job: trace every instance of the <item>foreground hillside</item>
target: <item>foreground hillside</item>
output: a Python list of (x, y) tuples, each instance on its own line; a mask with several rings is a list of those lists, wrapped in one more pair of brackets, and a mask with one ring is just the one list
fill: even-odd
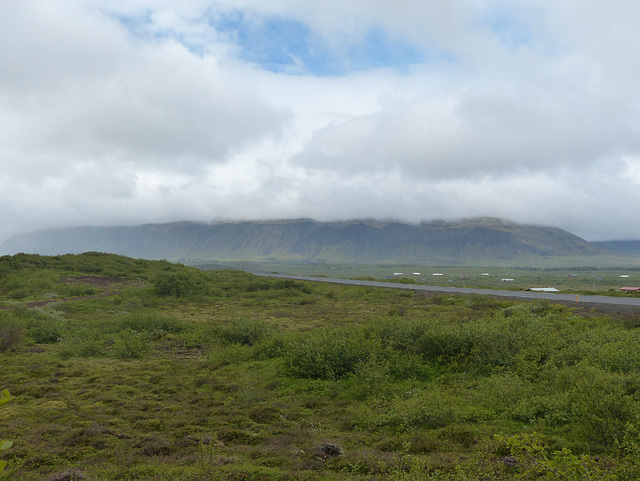
[(41, 480), (396, 480), (474, 480), (549, 479), (634, 480), (640, 477), (640, 315), (612, 319), (590, 310), (582, 312), (544, 302), (524, 303), (476, 297), (424, 296), (414, 292), (317, 284), (262, 278), (235, 271), (203, 272), (162, 261), (147, 261), (90, 253), (50, 257), (23, 255), (0, 257), (0, 389), (9, 389), (12, 399), (0, 407), (0, 439), (14, 441), (0, 456), (7, 465), (0, 479)]
[(465, 265), (489, 265), (505, 261), (517, 261), (529, 265), (546, 258), (589, 257), (606, 254), (605, 251), (572, 234), (557, 228), (522, 225), (490, 218), (483, 218), (456, 222), (437, 222), (417, 224), (390, 222), (357, 221), (324, 223), (307, 220), (202, 224), (189, 222), (125, 227), (83, 227), (60, 229), (17, 235), (2, 244), (0, 251), (10, 254), (22, 252), (50, 255), (91, 251), (109, 252), (139, 258), (181, 260), (297, 260), (317, 262), (386, 263), (423, 263)]

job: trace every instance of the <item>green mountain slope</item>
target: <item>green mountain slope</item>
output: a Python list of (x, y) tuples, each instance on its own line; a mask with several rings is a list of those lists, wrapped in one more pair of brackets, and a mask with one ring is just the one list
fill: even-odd
[(570, 233), (557, 228), (523, 225), (491, 218), (481, 218), (452, 222), (439, 221), (417, 224), (369, 221), (321, 222), (306, 219), (296, 220), (210, 223), (187, 222), (111, 227), (80, 227), (56, 229), (16, 235), (2, 244), (0, 250), (4, 255), (21, 252), (51, 255), (97, 251), (149, 259), (286, 260), (297, 260), (319, 262), (356, 262), (383, 263), (387, 262), (474, 263), (497, 260), (548, 258), (556, 256), (587, 256), (603, 254), (601, 249)]

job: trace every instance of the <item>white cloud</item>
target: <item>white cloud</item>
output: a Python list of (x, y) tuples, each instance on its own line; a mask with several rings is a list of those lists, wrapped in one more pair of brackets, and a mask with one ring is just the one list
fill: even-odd
[[(4, 107), (0, 116), (0, 154), (8, 170), (34, 175), (69, 167), (80, 161), (127, 162), (162, 164), (168, 169), (189, 169), (200, 164), (225, 161), (229, 154), (265, 136), (278, 135), (288, 117), (286, 110), (274, 108), (260, 98), (255, 86), (256, 79), (251, 70), (222, 70), (215, 58), (194, 56), (185, 47), (170, 40), (138, 45), (131, 44), (121, 26), (83, 10), (79, 2), (64, 4), (75, 6), (50, 17), (48, 3), (26, 2), (21, 9), (13, 5), (5, 18), (8, 29), (0, 29), (3, 62), (0, 101)], [(20, 42), (12, 47), (9, 38), (18, 38)]]
[[(413, 221), (490, 215), (562, 227), (593, 239), (640, 237), (633, 210), (618, 205), (639, 205), (640, 107), (636, 92), (640, 79), (640, 58), (636, 53), (640, 7), (629, 0), (596, 3), (510, 0), (445, 2), (362, 0), (271, 0), (181, 0), (68, 0), (61, 2), (25, 0), (0, 4), (0, 201), (4, 211), (0, 240), (18, 231), (61, 225), (134, 223), (191, 220), (312, 217), (324, 220), (363, 217), (397, 218)], [(219, 20), (240, 14), (248, 29), (243, 35), (265, 35), (268, 19), (288, 20), (316, 52), (297, 52), (297, 65), (274, 69), (242, 51), (250, 44), (229, 22), (223, 29)], [(327, 65), (346, 66), (341, 75), (327, 74)], [(357, 55), (371, 56), (369, 63), (358, 60)]]

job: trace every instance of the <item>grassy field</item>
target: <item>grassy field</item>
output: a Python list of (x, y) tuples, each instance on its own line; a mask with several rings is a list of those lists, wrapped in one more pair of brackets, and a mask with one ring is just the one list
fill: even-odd
[[(253, 272), (274, 272), (286, 274), (343, 278), (381, 280), (396, 279), (402, 282), (431, 285), (479, 288), (520, 290), (536, 287), (554, 287), (563, 292), (574, 293), (609, 295), (619, 293), (619, 288), (625, 286), (640, 286), (640, 267), (629, 266), (596, 268), (590, 267), (474, 267), (355, 264), (344, 264), (330, 265), (286, 262), (270, 263), (251, 263), (247, 262), (227, 263), (211, 263), (203, 262), (193, 264), (202, 269), (232, 268)], [(503, 283), (502, 279), (514, 279)]]
[(224, 270), (203, 271), (163, 262), (150, 262), (94, 253), (75, 256), (46, 257), (23, 255), (0, 258), (0, 387), (10, 390), (12, 400), (0, 406), (0, 438), (14, 443), (0, 454), (6, 465), (0, 480), (347, 480), (466, 480), (549, 479), (636, 480), (640, 471), (640, 312), (612, 318), (592, 309), (578, 310), (541, 301), (529, 303), (472, 296), (428, 295), (411, 292), (259, 278), (245, 272)]

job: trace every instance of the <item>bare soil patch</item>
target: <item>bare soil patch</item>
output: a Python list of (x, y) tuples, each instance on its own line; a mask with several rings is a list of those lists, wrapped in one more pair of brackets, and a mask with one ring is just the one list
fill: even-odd
[(84, 276), (66, 276), (61, 279), (62, 282), (66, 284), (88, 284), (99, 289), (105, 290), (114, 288), (114, 286), (120, 286), (124, 284), (133, 284), (129, 280), (108, 276), (99, 276), (88, 275)]

